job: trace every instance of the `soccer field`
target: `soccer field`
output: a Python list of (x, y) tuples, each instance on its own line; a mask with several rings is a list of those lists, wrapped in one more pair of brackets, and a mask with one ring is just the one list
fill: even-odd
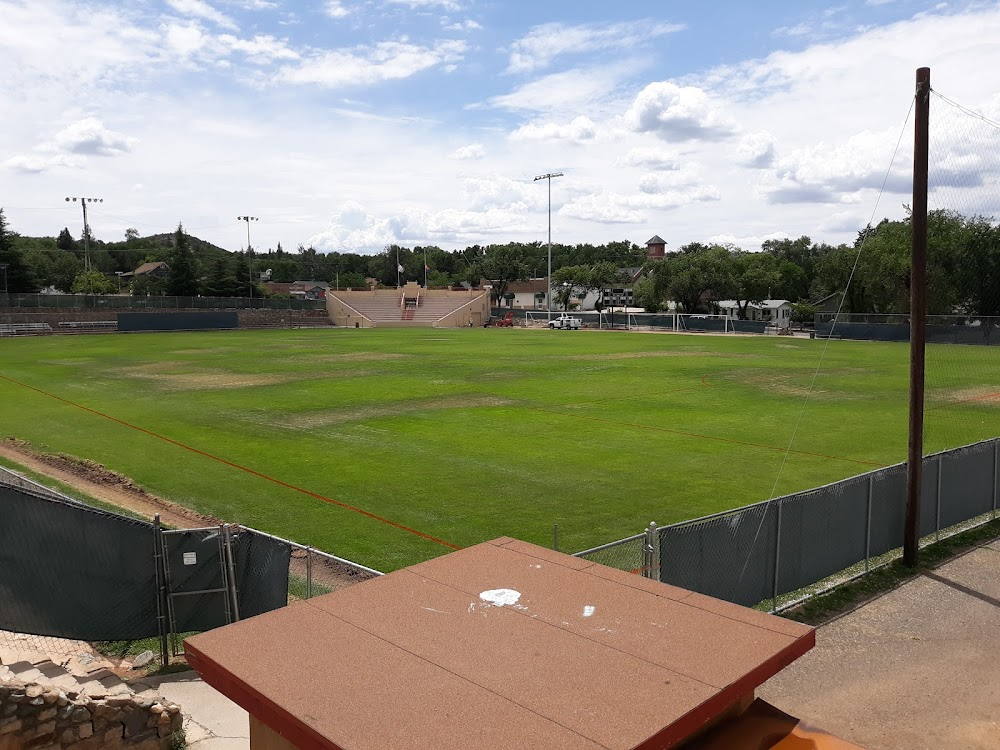
[[(554, 523), (559, 525), (561, 550), (578, 550), (638, 532), (651, 520), (665, 524), (808, 488), (905, 459), (907, 410), (908, 345), (766, 337), (504, 329), (350, 329), (37, 337), (0, 340), (0, 435), (25, 439), (38, 449), (91, 459), (133, 478), (147, 490), (203, 512), (251, 526), (387, 571), (448, 551), (448, 547), (357, 511), (366, 512), (461, 547), (504, 534), (551, 546)], [(929, 354), (928, 407), (940, 407), (928, 422), (927, 453), (996, 435), (996, 401), (975, 397), (985, 382), (1000, 382), (1000, 355), (985, 347), (947, 346)], [(804, 402), (825, 346), (826, 352), (810, 401)]]

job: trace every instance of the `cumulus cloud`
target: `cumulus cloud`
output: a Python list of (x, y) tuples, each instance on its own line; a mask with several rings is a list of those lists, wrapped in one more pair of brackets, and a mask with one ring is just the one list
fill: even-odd
[(518, 128), (510, 134), (509, 139), (514, 140), (566, 140), (580, 142), (593, 140), (598, 135), (598, 127), (590, 118), (584, 115), (580, 115), (567, 124), (551, 123), (529, 123)]
[(545, 203), (545, 191), (539, 190), (533, 183), (516, 181), (499, 175), (492, 175), (484, 177), (471, 177), (466, 179), (463, 184), (464, 195), (473, 209), (482, 210), (493, 208), (514, 209), (520, 214), (529, 209), (540, 209)]
[(334, 19), (339, 19), (347, 17), (352, 12), (344, 6), (341, 0), (327, 0), (324, 6), (324, 11), (327, 16)]
[(299, 84), (317, 84), (329, 88), (338, 88), (369, 85), (389, 80), (404, 79), (430, 68), (454, 64), (461, 59), (467, 48), (466, 42), (456, 40), (445, 40), (428, 47), (397, 41), (382, 42), (370, 47), (321, 51), (303, 59), (299, 65), (283, 67), (275, 76), (275, 81)]
[(696, 165), (690, 165), (680, 169), (648, 173), (641, 176), (638, 182), (638, 186), (641, 192), (648, 194), (663, 194), (679, 188), (694, 186), (700, 184), (699, 171)]
[(456, 11), (461, 10), (461, 5), (453, 0), (386, 0), (388, 3), (407, 6), (412, 9), (417, 9), (439, 7), (445, 10), (452, 11)]
[(736, 150), (736, 159), (741, 165), (753, 168), (767, 168), (773, 164), (775, 157), (775, 137), (767, 131), (759, 131), (745, 136), (740, 140)]
[(42, 149), (86, 155), (115, 156), (131, 151), (136, 139), (106, 128), (102, 121), (94, 117), (90, 117), (78, 121), (58, 131), (49, 143), (42, 145)]
[(507, 208), (493, 207), (478, 211), (465, 211), (450, 209), (434, 212), (421, 209), (410, 209), (402, 213), (380, 217), (370, 213), (363, 205), (349, 200), (333, 217), (328, 229), (309, 238), (307, 243), (323, 251), (357, 252), (367, 254), (380, 252), (385, 245), (395, 243), (423, 244), (427, 243), (480, 241), (484, 235), (509, 235), (522, 226), (525, 218), (523, 207), (515, 206)]
[(905, 193), (910, 191), (912, 183), (904, 159), (897, 158), (886, 180), (889, 158), (893, 152), (898, 133), (890, 129), (875, 133), (866, 130), (854, 135), (839, 145), (831, 146), (823, 143), (796, 149), (777, 161), (772, 169), (766, 171), (758, 189), (768, 203), (833, 203), (852, 202), (858, 199), (858, 192), (867, 189), (880, 189), (884, 179), (888, 192)]
[(662, 81), (649, 84), (637, 96), (625, 115), (625, 122), (635, 132), (654, 134), (664, 139), (674, 141), (704, 140), (713, 141), (727, 138), (736, 132), (736, 125), (721, 112), (720, 108), (702, 89), (691, 86), (679, 86), (671, 82)]
[(482, 159), (486, 154), (486, 150), (483, 144), (479, 143), (471, 143), (458, 148), (450, 154), (450, 158), (460, 160), (471, 160)]
[(219, 11), (203, 0), (167, 0), (167, 4), (180, 14), (191, 17), (204, 19), (213, 23), (222, 28), (233, 30), (237, 31), (238, 27), (234, 20)]
[(791, 239), (787, 232), (779, 231), (774, 232), (762, 235), (744, 235), (740, 236), (732, 234), (717, 234), (706, 239), (707, 243), (716, 245), (737, 247), (746, 250), (760, 249), (761, 245), (768, 240), (776, 240)]
[(468, 31), (481, 30), (483, 27), (477, 22), (471, 19), (467, 19), (459, 22), (449, 22), (445, 21), (443, 24), (443, 29), (451, 31)]
[(524, 73), (546, 68), (557, 58), (565, 55), (610, 50), (633, 49), (649, 40), (679, 31), (685, 28), (683, 24), (656, 23), (648, 20), (607, 24), (570, 25), (559, 23), (550, 23), (535, 27), (525, 36), (512, 44), (507, 73)]
[(656, 210), (660, 211), (675, 209), (695, 203), (720, 200), (721, 196), (717, 188), (709, 185), (694, 185), (677, 189), (670, 189), (655, 193), (625, 194), (611, 192), (585, 195), (578, 197), (558, 210), (560, 215), (601, 223), (641, 223), (647, 221), (649, 211)]
[(637, 147), (629, 150), (623, 160), (625, 165), (655, 170), (674, 170), (680, 168), (680, 155), (675, 151), (660, 147)]
[(48, 155), (40, 154), (21, 154), (13, 157), (3, 162), (3, 167), (10, 170), (23, 173), (34, 174), (42, 173), (56, 167), (81, 168), (86, 164), (86, 157), (61, 154)]

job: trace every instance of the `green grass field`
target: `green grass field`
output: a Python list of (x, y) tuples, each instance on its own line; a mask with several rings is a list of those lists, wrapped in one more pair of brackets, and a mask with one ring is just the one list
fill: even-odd
[[(81, 405), (290, 484), (463, 546), (505, 534), (549, 546), (557, 522), (562, 550), (578, 550), (638, 532), (651, 520), (664, 524), (800, 490), (904, 460), (906, 447), (908, 345), (831, 341), (811, 399), (803, 402), (826, 342), (774, 337), (733, 337), (488, 329), (295, 330), (45, 337), (0, 339), (0, 436), (17, 436), (41, 450), (86, 457), (134, 478), (150, 491), (209, 514), (268, 531), (387, 571), (445, 552), (447, 548), (368, 517), (282, 486), (72, 405)], [(986, 384), (1000, 382), (1000, 354), (983, 347), (939, 347), (929, 356), (927, 452), (997, 435), (996, 405)], [(790, 454), (784, 454), (801, 411), (802, 416)]]

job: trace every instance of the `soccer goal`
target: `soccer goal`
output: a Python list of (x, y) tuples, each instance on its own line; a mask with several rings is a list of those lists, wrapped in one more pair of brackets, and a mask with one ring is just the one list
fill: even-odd
[[(525, 312), (525, 327), (546, 327), (550, 318), (550, 313), (546, 311), (533, 311), (529, 310)], [(559, 313), (553, 312), (552, 317), (557, 317)]]
[(711, 314), (674, 314), (674, 331), (732, 333), (734, 329), (731, 319), (727, 315)]

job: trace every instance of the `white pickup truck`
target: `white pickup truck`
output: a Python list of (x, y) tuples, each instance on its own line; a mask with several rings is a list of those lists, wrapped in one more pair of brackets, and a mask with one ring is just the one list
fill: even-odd
[(551, 329), (576, 330), (580, 328), (582, 323), (582, 319), (563, 314), (554, 319), (549, 321), (548, 326)]

